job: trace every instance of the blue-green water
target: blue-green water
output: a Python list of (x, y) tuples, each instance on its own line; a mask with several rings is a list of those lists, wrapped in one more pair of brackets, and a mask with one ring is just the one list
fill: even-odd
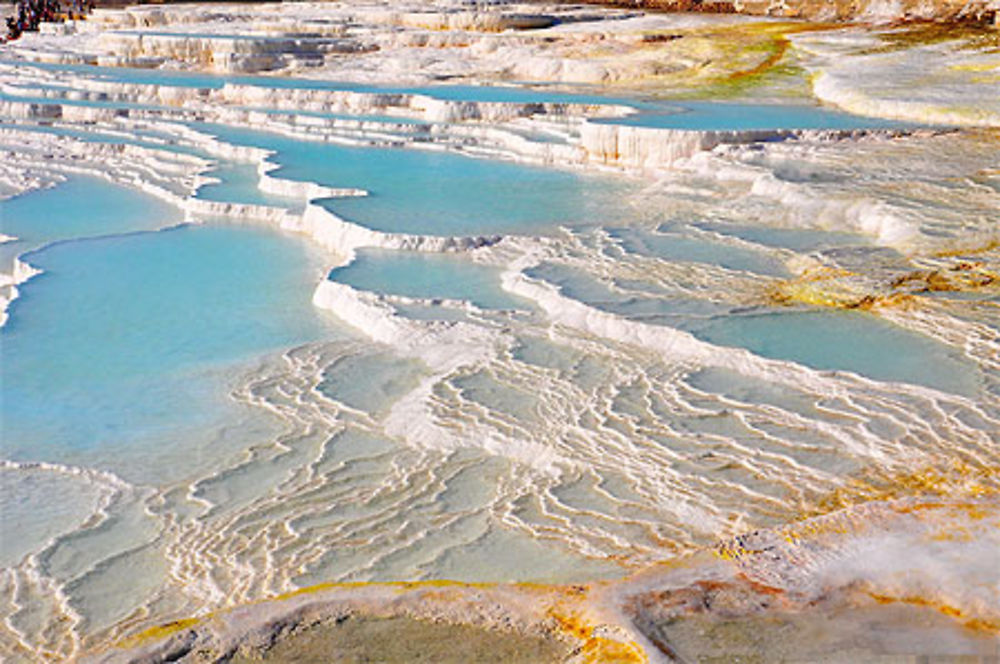
[(228, 84), (248, 85), (277, 89), (337, 90), (397, 94), (423, 94), (442, 100), (518, 103), (569, 103), (629, 106), (641, 111), (626, 117), (596, 121), (637, 126), (698, 130), (840, 129), (897, 128), (913, 126), (899, 121), (853, 115), (833, 108), (808, 104), (767, 104), (743, 102), (686, 101), (659, 101), (648, 99), (618, 98), (600, 94), (567, 93), (537, 88), (494, 86), (442, 85), (403, 87), (380, 86), (289, 77), (230, 75), (216, 75), (132, 68), (99, 68), (87, 65), (68, 65), (0, 60), (4, 64), (97, 76), (103, 80), (133, 84), (149, 84), (206, 89), (219, 89)]
[(783, 263), (774, 256), (739, 246), (735, 246), (685, 234), (682, 227), (661, 226), (656, 232), (647, 232), (625, 229), (612, 229), (609, 234), (621, 243), (628, 252), (673, 261), (687, 261), (712, 265), (718, 265), (730, 270), (745, 271), (763, 275), (781, 277), (789, 276)]
[[(164, 145), (156, 131), (138, 130), (124, 135), (120, 132), (114, 132), (105, 127), (91, 127), (87, 129), (77, 129), (65, 124), (53, 125), (43, 122), (25, 122), (19, 124), (0, 122), (0, 128), (13, 129), (42, 134), (70, 137), (86, 143), (133, 145), (153, 149), (163, 149)], [(181, 144), (174, 138), (170, 140), (169, 149), (173, 152), (206, 158), (207, 156), (202, 150), (188, 145)]]
[[(263, 354), (330, 334), (329, 325), (310, 302), (311, 290), (319, 274), (317, 259), (304, 241), (259, 228), (216, 226), (182, 226), (158, 232), (121, 232), (145, 225), (160, 205), (141, 194), (82, 180), (5, 203), (4, 218), (19, 230), (24, 228), (26, 207), (50, 212), (36, 218), (38, 235), (102, 235), (98, 238), (63, 240), (27, 255), (26, 260), (45, 272), (24, 286), (2, 335), (0, 419), (4, 422), (5, 453), (18, 458), (46, 458), (59, 449), (116, 449), (194, 435), (209, 422), (217, 424), (225, 387), (220, 377), (227, 370)], [(65, 196), (75, 196), (77, 216), (54, 214), (66, 202)], [(120, 201), (120, 206), (100, 207), (101, 195)], [(6, 208), (17, 204), (17, 216)]]
[(526, 103), (636, 104), (635, 100), (618, 99), (599, 94), (577, 94), (546, 90), (543, 86), (532, 88), (508, 86), (437, 85), (419, 86), (383, 86), (285, 76), (238, 75), (181, 72), (162, 69), (147, 69), (122, 67), (108, 68), (79, 64), (62, 64), (6, 60), (0, 58), (0, 65), (11, 65), (57, 72), (62, 71), (94, 77), (106, 81), (130, 84), (145, 84), (204, 89), (221, 89), (225, 84), (248, 85), (277, 89), (334, 90), (396, 94), (423, 94), (444, 100), (471, 100), (489, 102)]
[(692, 330), (697, 337), (718, 345), (743, 347), (765, 357), (791, 361), (821, 370), (848, 370), (877, 380), (906, 382), (966, 395), (975, 395), (979, 385), (974, 366), (957, 351), (930, 338), (901, 329), (869, 313), (836, 310), (832, 311), (803, 311), (751, 313), (714, 318), (709, 323), (696, 325)]
[(184, 215), (175, 207), (134, 189), (110, 183), (97, 177), (75, 175), (51, 189), (27, 194), (0, 202), (0, 233), (17, 237), (25, 243), (32, 245), (74, 238), (91, 237), (135, 231), (157, 229), (180, 222)]
[(831, 108), (816, 105), (707, 102), (686, 101), (668, 105), (658, 109), (646, 107), (643, 112), (599, 122), (643, 127), (711, 131), (795, 129), (839, 130), (899, 127), (912, 126), (898, 121), (858, 116)]
[(20, 196), (0, 202), (0, 233), (17, 238), (17, 241), (0, 244), (0, 270), (8, 271), (17, 256), (48, 243), (75, 238), (91, 237), (133, 231), (158, 229), (180, 223), (184, 217), (181, 211), (159, 200), (130, 188), (113, 184), (97, 177), (74, 175), (51, 189)]
[(451, 236), (496, 233), (543, 233), (558, 225), (591, 224), (595, 216), (614, 216), (613, 197), (627, 191), (622, 182), (610, 179), (432, 151), (350, 147), (291, 139), (264, 132), (209, 125), (196, 125), (226, 141), (278, 151), (271, 160), (282, 167), (271, 175), (297, 180), (314, 181), (327, 186), (360, 188), (371, 192), (368, 197), (330, 200), (323, 204), (333, 212), (361, 225), (381, 231)]
[[(716, 542), (721, 531), (780, 522), (874, 465), (908, 470), (913, 458), (954, 458), (959, 441), (987, 441), (995, 428), (996, 382), (974, 355), (993, 342), (959, 348), (864, 312), (770, 306), (769, 289), (811, 260), (840, 261), (864, 276), (907, 264), (905, 253), (855, 234), (773, 226), (758, 198), (744, 220), (740, 212), (749, 170), (796, 183), (804, 193), (847, 206), (859, 188), (865, 204), (890, 190), (888, 213), (932, 160), (905, 141), (831, 141), (719, 149), (705, 162), (722, 166), (722, 177), (679, 169), (651, 180), (544, 169), (438, 151), (439, 127), (402, 148), (347, 147), (240, 128), (188, 122), (228, 142), (273, 150), (279, 177), (368, 190), (371, 196), (320, 202), (350, 221), (378, 230), (439, 236), (487, 235), (482, 247), (438, 254), (354, 246), (363, 233), (323, 235), (329, 254), (300, 237), (245, 219), (197, 219), (205, 225), (183, 225), (181, 211), (137, 191), (86, 176), (0, 203), (0, 232), (22, 238), (0, 247), (0, 272), (18, 255), (44, 272), (22, 285), (0, 336), (0, 416), (4, 460), (53, 463), (2, 466), (0, 561), (20, 579), (47, 574), (83, 622), (34, 600), (51, 590), (26, 587), (28, 611), (0, 610), (0, 660), (13, 625), (37, 619), (48, 630), (37, 642), (61, 638), (66, 625), (89, 638), (107, 627), (129, 630), (176, 618), (175, 612), (254, 600), (312, 582), (434, 579), (585, 582), (628, 574), (618, 561), (641, 565)], [(878, 124), (818, 107), (633, 101), (644, 113), (621, 122), (690, 129), (861, 128)], [(95, 142), (135, 142), (205, 157), (172, 122), (22, 124), (10, 117), (3, 147), (16, 153), (19, 127)], [(39, 65), (112, 81), (217, 88), (229, 82), (274, 87), (386, 91), (382, 88), (290, 79)], [(218, 183), (200, 188), (200, 199), (301, 208), (304, 202), (259, 192), (256, 165), (212, 158)], [(618, 100), (525, 89), (452, 87), (406, 88), (449, 99), (520, 102)], [(959, 173), (920, 181), (919, 195), (935, 196), (989, 165), (974, 160)], [(556, 286), (570, 303), (514, 278), (517, 296), (502, 289), (501, 274), (528, 265), (525, 276)], [(521, 136), (542, 139), (550, 125), (518, 125)], [(104, 471), (114, 472), (134, 487), (110, 492)], [(28, 148), (37, 159), (51, 137), (32, 133)], [(326, 279), (372, 293), (356, 302)], [(776, 226), (798, 220), (775, 198)], [(323, 234), (319, 214), (301, 229)], [(967, 456), (991, 459), (985, 442)], [(38, 169), (67, 169), (56, 156)], [(951, 233), (947, 218), (928, 232)], [(915, 385), (954, 393), (925, 395)], [(103, 518), (98, 496), (112, 496)], [(570, 125), (557, 138), (576, 140)], [(349, 137), (346, 123), (330, 139)], [(853, 151), (870, 151), (859, 167)]]
[(57, 105), (92, 108), (150, 111), (165, 111), (177, 109), (163, 105), (139, 103), (124, 101), (100, 100), (83, 100), (60, 98), (39, 97), (28, 95), (23, 96), (0, 92), (0, 101), (11, 101), (42, 105)]
[(258, 187), (259, 175), (256, 165), (248, 164), (223, 163), (205, 175), (220, 181), (204, 185), (198, 190), (197, 198), (207, 200), (295, 208), (302, 208), (305, 202), (298, 198), (280, 196), (262, 192)]
[(741, 309), (697, 298), (668, 293), (647, 282), (617, 282), (624, 290), (613, 288), (577, 270), (553, 264), (544, 264), (529, 271), (528, 275), (558, 286), (564, 295), (599, 309), (636, 321), (682, 329), (705, 341), (718, 345), (745, 348), (764, 357), (794, 362), (816, 369), (849, 371), (877, 380), (906, 382), (967, 395), (975, 394), (979, 385), (974, 366), (957, 351), (942, 343), (891, 324), (869, 313), (840, 310), (818, 311), (786, 310), (757, 307)]
[[(25, 257), (45, 273), (25, 286), (3, 333), (3, 416), (11, 453), (30, 456), (46, 445), (82, 447), (136, 443), (153, 434), (203, 424), (217, 379), (200, 384), (193, 374), (239, 364), (261, 354), (323, 336), (324, 323), (308, 299), (321, 271), (302, 241), (261, 229), (240, 227), (187, 227), (148, 233), (180, 221), (178, 211), (143, 194), (93, 178), (74, 177), (56, 188), (4, 201), (1, 232), (21, 239), (5, 248), (6, 254), (56, 242)], [(447, 235), (517, 232), (539, 235), (559, 224), (609, 223), (614, 218), (613, 201), (629, 188), (615, 180), (418, 150), (358, 148), (308, 142), (237, 128), (195, 125), (231, 142), (277, 150), (278, 176), (370, 190), (368, 198), (326, 201), (326, 205), (346, 218), (380, 230)], [(665, 294), (642, 282), (619, 282), (625, 292), (610, 290), (585, 275), (550, 268), (531, 275), (554, 280), (568, 296), (627, 317), (688, 329), (711, 343), (742, 346), (767, 357), (795, 361), (820, 369), (845, 369), (883, 380), (907, 381), (968, 393), (973, 389), (960, 361), (932, 342), (862, 314), (827, 312), (733, 316), (701, 299)], [(486, 308), (524, 308), (524, 303), (499, 289), (499, 270), (474, 265), (465, 258), (363, 250), (353, 264), (334, 271), (329, 277), (366, 290), (424, 298), (460, 298)], [(781, 264), (765, 254), (684, 234), (683, 228), (662, 227), (655, 233), (618, 229), (610, 233), (627, 252), (669, 261), (691, 261), (769, 276), (787, 276)], [(215, 172), (224, 182), (202, 188), (203, 198), (269, 204), (289, 202), (257, 192), (255, 166), (224, 164)], [(804, 231), (758, 231), (733, 228), (733, 234), (765, 244), (805, 246), (820, 240)], [(867, 341), (860, 346), (847, 340), (860, 333)]]
[(441, 298), (465, 300), (483, 308), (509, 309), (524, 308), (530, 304), (506, 293), (500, 287), (500, 269), (473, 264), (463, 257), (444, 254), (430, 254), (376, 250), (359, 251), (355, 260), (347, 266), (335, 269), (329, 275), (329, 279), (364, 290), (418, 298)]
[(733, 236), (753, 243), (776, 248), (784, 248), (799, 252), (803, 252), (850, 246), (871, 246), (871, 241), (862, 235), (844, 232), (821, 231), (808, 229), (757, 227), (727, 223), (697, 222), (696, 227), (721, 234)]

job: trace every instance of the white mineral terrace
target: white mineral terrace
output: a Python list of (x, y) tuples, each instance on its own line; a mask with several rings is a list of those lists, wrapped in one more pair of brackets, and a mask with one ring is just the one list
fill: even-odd
[[(189, 373), (220, 384), (230, 420), (136, 450), (100, 451), (120, 433), (114, 426), (78, 449), (48, 440), (0, 459), (3, 496), (16, 532), (0, 549), (0, 661), (223, 661), (246, 644), (268, 644), (312, 616), (408, 617), (552, 639), (566, 647), (568, 662), (697, 660), (717, 634), (700, 621), (780, 616), (840, 648), (886, 631), (935, 655), (989, 654), (999, 638), (1000, 477), (1000, 47), (986, 28), (921, 41), (899, 26), (826, 27), (742, 16), (665, 15), (568, 4), (367, 2), (160, 5), (105, 9), (0, 46), (0, 204), (14, 206), (71, 185), (120, 187), (172, 211), (159, 225), (39, 239), (0, 233), (0, 333), (17, 344), (35, 291), (74, 272), (45, 263), (89, 245), (109, 252), (136, 239), (183, 244), (184, 232), (231, 230), (291, 245), (310, 282), (295, 295), (327, 334)], [(500, 229), (439, 199), (449, 191), (461, 201), (521, 202), (533, 214), (571, 199), (564, 216)], [(163, 282), (198, 274), (219, 247), (185, 265), (152, 253)], [(337, 162), (379, 151), (370, 186)], [(175, 292), (150, 307), (210, 316)], [(495, 182), (524, 168), (553, 192)], [(415, 168), (436, 168), (468, 190), (439, 190)], [(759, 635), (777, 648), (784, 632), (776, 628)], [(772, 111), (789, 123), (753, 121)], [(257, 316), (282, 319), (273, 305)]]

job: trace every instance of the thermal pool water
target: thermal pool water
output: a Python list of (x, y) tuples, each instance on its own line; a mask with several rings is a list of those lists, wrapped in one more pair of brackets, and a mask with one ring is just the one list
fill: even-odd
[[(472, 583), (595, 584), (620, 637), (656, 661), (672, 618), (654, 592), (738, 576), (806, 605), (823, 590), (866, 587), (866, 598), (915, 597), (971, 630), (953, 648), (987, 648), (999, 613), (997, 470), (1000, 465), (1000, 321), (997, 312), (1000, 139), (990, 126), (950, 128), (916, 122), (856, 116), (803, 99), (663, 101), (636, 92), (458, 85), (385, 84), (328, 78), (86, 65), (86, 31), (4, 46), (0, 58), (0, 290), (6, 318), (0, 333), (2, 460), (0, 464), (0, 660), (63, 661), (96, 654), (144, 629), (325, 583), (447, 580)], [(180, 24), (177, 32), (156, 27), (143, 34), (187, 44), (200, 38)], [(820, 69), (820, 37), (811, 37), (797, 57)], [(932, 494), (944, 517), (907, 516)], [(830, 73), (844, 86), (846, 60)]]

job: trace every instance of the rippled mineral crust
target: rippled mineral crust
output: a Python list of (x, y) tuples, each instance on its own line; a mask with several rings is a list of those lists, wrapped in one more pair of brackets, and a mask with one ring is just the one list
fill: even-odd
[[(172, 208), (160, 227), (125, 228), (131, 240), (241, 227), (301, 240), (322, 256), (298, 304), (338, 317), (338, 332), (256, 359), (229, 388), (232, 402), (280, 421), (245, 430), (235, 423), (202, 448), (174, 440), (87, 466), (85, 450), (61, 460), (1, 460), (19, 541), (0, 543), (0, 658), (14, 662), (489, 661), (559, 662), (928, 661), (1000, 657), (1000, 318), (1000, 93), (996, 2), (787, 2), (694, 2), (668, 7), (747, 15), (662, 14), (543, 3), (384, 2), (174, 5), (102, 8), (86, 21), (55, 24), (4, 47), (0, 61), (0, 197), (87, 187), (96, 198), (126, 185), (152, 217), (152, 200)], [(351, 216), (397, 192), (313, 172), (359, 151), (388, 148), (383, 154), (431, 154), (458, 173), (495, 162), (617, 177), (608, 199), (595, 181), (569, 192), (598, 206), (498, 231), (475, 215), (411, 196), (426, 220), (405, 209), (365, 223)], [(758, 100), (784, 121), (819, 113), (814, 100), (880, 119), (863, 127), (701, 126), (698, 107), (667, 107), (646, 97)], [(40, 273), (31, 244), (0, 267), (0, 318)], [(351, 283), (348, 268), (366, 262), (368, 279), (397, 269), (411, 292)], [(490, 277), (444, 296), (413, 277), (426, 273)], [(628, 124), (649, 107), (686, 125)], [(963, 26), (884, 24), (901, 18), (962, 19)], [(461, 230), (437, 230), (450, 215)]]
[[(1000, 652), (1000, 615), (992, 601), (992, 577), (968, 582), (978, 574), (975, 564), (992, 565), (996, 560), (951, 559), (957, 549), (927, 550), (927, 541), (946, 542), (985, 535), (984, 546), (995, 547), (999, 513), (995, 498), (965, 499), (877, 501), (769, 531), (756, 531), (719, 544), (714, 554), (705, 551), (670, 564), (655, 566), (619, 582), (566, 586), (441, 583), (381, 584), (328, 584), (302, 590), (281, 598), (147, 630), (122, 642), (117, 648), (87, 661), (109, 663), (181, 660), (195, 662), (305, 661), (324, 657), (339, 661), (696, 662), (748, 661), (759, 662), (954, 661), (992, 661)], [(969, 570), (950, 567), (972, 562)]]
[(764, 16), (774, 16), (822, 21), (832, 20), (845, 21), (895, 21), (908, 20), (945, 21), (966, 20), (988, 22), (995, 21), (998, 8), (995, 0), (903, 0), (892, 2), (881, 0), (582, 0), (591, 4), (665, 11), (689, 11), (715, 13), (737, 13)]

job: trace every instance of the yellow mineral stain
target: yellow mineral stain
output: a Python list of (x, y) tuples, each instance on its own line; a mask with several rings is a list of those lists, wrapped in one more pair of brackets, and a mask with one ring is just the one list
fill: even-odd
[(729, 75), (730, 80), (733, 80), (761, 75), (777, 65), (786, 54), (791, 44), (791, 42), (784, 35), (780, 35), (765, 44), (766, 51), (767, 55), (761, 62), (752, 68), (735, 72)]
[(300, 596), (333, 590), (350, 590), (370, 587), (394, 589), (401, 592), (425, 589), (460, 589), (464, 588), (487, 589), (497, 587), (495, 583), (462, 582), (437, 579), (433, 580), (406, 582), (332, 582), (317, 584), (278, 595), (259, 602), (278, 601)]
[(1000, 68), (1000, 62), (994, 63), (962, 63), (950, 65), (949, 69), (956, 71), (983, 72), (991, 72)]
[(868, 592), (870, 597), (880, 604), (903, 603), (915, 606), (930, 608), (959, 621), (967, 628), (982, 632), (1000, 634), (1000, 619), (971, 616), (961, 608), (936, 600), (914, 595), (896, 596), (872, 592)]
[(162, 625), (154, 626), (120, 641), (116, 646), (122, 648), (133, 648), (149, 642), (160, 640), (194, 626), (201, 622), (202, 618), (188, 618), (170, 622)]
[(784, 66), (785, 58), (791, 46), (789, 35), (800, 33), (829, 30), (833, 25), (818, 23), (808, 24), (789, 22), (775, 23), (754, 23), (713, 30), (707, 33), (717, 40), (717, 47), (724, 62), (730, 66), (705, 82), (699, 92), (714, 97), (738, 94), (750, 86), (764, 82), (771, 74), (793, 73), (799, 77), (805, 74), (795, 67)]
[(747, 556), (759, 552), (731, 542), (726, 542), (713, 549), (713, 554), (717, 557), (732, 562), (737, 561)]
[(644, 663), (649, 661), (641, 646), (634, 642), (625, 643), (601, 637), (591, 637), (583, 647), (583, 661), (597, 663), (610, 662), (629, 663)]
[[(430, 591), (433, 598), (445, 602), (455, 599), (454, 594), (442, 591), (469, 589), (483, 590), (496, 588), (501, 584), (491, 583), (463, 582), (447, 580), (429, 580), (410, 582), (330, 582), (317, 584), (271, 597), (244, 602), (243, 607), (286, 600), (297, 597), (339, 590), (355, 590), (365, 588), (379, 588), (392, 589), (400, 593), (416, 591)], [(215, 616), (219, 612), (212, 612), (200, 617), (183, 619), (151, 627), (133, 635), (126, 637), (114, 644), (116, 648), (133, 648), (154, 641), (160, 640), (187, 629)], [(542, 584), (521, 583), (514, 586), (527, 592), (561, 593), (568, 598), (580, 594), (580, 586), (549, 586)]]
[(929, 259), (916, 260), (919, 266), (891, 277), (876, 278), (827, 267), (808, 269), (797, 277), (771, 284), (766, 292), (767, 300), (778, 305), (801, 304), (827, 308), (856, 309), (876, 312), (887, 309), (908, 310), (921, 306), (923, 295), (940, 292), (991, 293), (1000, 290), (1000, 272), (990, 266), (986, 260), (972, 260), (970, 256), (987, 254), (997, 248), (998, 242), (992, 239), (988, 244), (971, 248), (956, 248), (940, 252)]
[(792, 22), (760, 22), (744, 24), (642, 32), (625, 39), (610, 39), (597, 42), (585, 41), (562, 52), (564, 57), (590, 61), (613, 60), (615, 74), (604, 83), (611, 85), (637, 88), (649, 93), (664, 93), (670, 96), (707, 94), (717, 96), (739, 91), (781, 68), (791, 44), (787, 36), (793, 33), (826, 29), (831, 26), (823, 24), (806, 25)]
[[(917, 470), (901, 471), (885, 471), (870, 469), (862, 476), (850, 479), (844, 486), (836, 488), (806, 509), (803, 518), (825, 515), (845, 508), (869, 502), (886, 501), (917, 497), (940, 497), (949, 499), (948, 505), (954, 508), (960, 505), (969, 517), (979, 519), (989, 516), (993, 512), (970, 502), (966, 507), (962, 500), (977, 500), (1000, 496), (1000, 469), (991, 464), (975, 467), (965, 462), (955, 459), (938, 466), (926, 466)], [(944, 504), (923, 502), (906, 509), (917, 510)]]
[(782, 281), (772, 285), (767, 292), (767, 297), (771, 302), (779, 304), (804, 304), (812, 306), (832, 308), (869, 310), (880, 308), (907, 308), (913, 306), (915, 301), (909, 292), (895, 292), (890, 289), (882, 293), (866, 291), (855, 273), (825, 266), (808, 270), (796, 278)]
[(901, 275), (890, 283), (890, 287), (895, 289), (906, 287), (917, 293), (926, 292), (942, 292), (946, 291), (961, 292), (969, 292), (987, 289), (992, 286), (1000, 285), (1000, 274), (993, 270), (987, 268), (982, 261), (961, 261), (945, 268), (928, 270), (918, 270)]
[(903, 29), (887, 31), (880, 34), (881, 44), (864, 52), (869, 54), (890, 52), (945, 42), (957, 42), (962, 49), (989, 52), (1000, 48), (1000, 32), (990, 26), (959, 23), (945, 23), (931, 22), (913, 24)]
[[(934, 256), (940, 258), (946, 258), (973, 255), (988, 253), (996, 249), (1000, 248), (1000, 240), (990, 240), (984, 244), (964, 247), (954, 248), (935, 253)], [(977, 174), (983, 177), (996, 176), (1000, 176), (1000, 171), (983, 170)]]
[(644, 649), (634, 641), (621, 641), (601, 635), (593, 624), (576, 611), (566, 611), (564, 607), (560, 606), (549, 609), (548, 616), (554, 620), (561, 632), (583, 642), (580, 651), (580, 662), (591, 664), (611, 663), (624, 664), (643, 664), (649, 661)]

